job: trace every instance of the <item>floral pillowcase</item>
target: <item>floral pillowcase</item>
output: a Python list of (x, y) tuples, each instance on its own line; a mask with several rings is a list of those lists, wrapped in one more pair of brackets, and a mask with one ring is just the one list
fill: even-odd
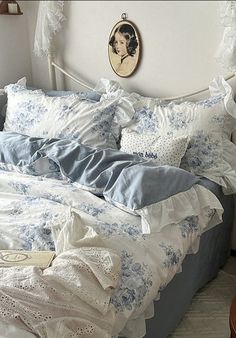
[(231, 135), (236, 126), (236, 105), (232, 96), (232, 90), (230, 86), (222, 77), (213, 80), (209, 88), (212, 96), (209, 99), (196, 102), (187, 102), (179, 103), (171, 102), (167, 104), (159, 102), (155, 99), (141, 97), (134, 94), (138, 101), (134, 104), (135, 112), (132, 122), (129, 126), (129, 130), (137, 134), (148, 135), (151, 139), (152, 135), (173, 138), (187, 136), (189, 137), (189, 143), (185, 154), (182, 160), (181, 167), (197, 175), (206, 177), (223, 186), (224, 193), (236, 193), (236, 147), (231, 141)]
[(116, 92), (116, 95), (112, 94), (102, 95), (100, 101), (85, 100), (75, 93), (67, 96), (51, 97), (47, 95), (41, 90), (27, 90), (23, 84), (18, 83), (16, 84), (11, 84), (5, 87), (8, 99), (5, 124), (4, 125), (4, 131), (11, 131), (31, 136), (40, 137), (76, 139), (79, 142), (93, 147), (104, 148), (112, 148), (117, 149), (117, 143), (120, 133), (120, 126), (118, 122), (118, 117), (122, 120), (121, 116), (125, 116), (123, 109), (127, 110), (131, 109), (133, 115), (133, 108), (131, 104), (123, 103), (123, 97), (121, 92)]

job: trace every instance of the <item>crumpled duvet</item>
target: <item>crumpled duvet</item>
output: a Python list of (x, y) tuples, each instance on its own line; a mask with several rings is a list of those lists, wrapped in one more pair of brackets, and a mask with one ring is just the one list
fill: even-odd
[[(196, 176), (182, 169), (170, 166), (162, 166), (133, 155), (125, 153), (112, 149), (102, 149), (92, 148), (72, 140), (39, 138), (8, 132), (0, 132), (0, 164), (3, 168), (18, 171), (32, 175), (51, 175), (68, 180), (81, 188), (89, 191), (96, 195), (101, 196), (114, 205), (128, 212), (142, 216), (142, 233), (158, 232), (169, 223), (177, 223), (189, 216), (200, 216), (202, 209), (209, 208), (208, 201), (201, 203), (201, 191), (211, 199), (211, 193), (197, 184), (201, 181)], [(166, 217), (158, 218), (158, 222), (151, 221), (156, 218), (155, 211), (153, 217), (152, 213), (155, 208), (159, 208), (169, 200), (172, 207), (172, 212), (165, 213)], [(189, 191), (190, 193), (181, 205), (181, 201)], [(151, 217), (145, 217), (148, 212)], [(192, 202), (197, 199), (197, 203)]]
[[(0, 321), (43, 337), (115, 337), (122, 334), (129, 338), (142, 338), (145, 334), (145, 319), (153, 315), (152, 308), (153, 300), (159, 297), (160, 292), (181, 268), (182, 262), (186, 254), (197, 251), (200, 234), (221, 220), (222, 208), (216, 197), (205, 188), (198, 185), (176, 195), (164, 200), (159, 204), (147, 205), (143, 210), (143, 216), (125, 211), (84, 189), (79, 188), (77, 182), (67, 181), (55, 171), (55, 166), (49, 167), (47, 161), (42, 168), (38, 166), (31, 168), (33, 175), (15, 172), (19, 169), (12, 165), (2, 156), (0, 175), (0, 249), (49, 250), (56, 250), (57, 255), (51, 267), (43, 271), (34, 267), (20, 268), (5, 268), (0, 270), (0, 295), (1, 300)], [(159, 219), (154, 217), (159, 214), (165, 215), (165, 226), (148, 234), (143, 234), (143, 224), (144, 220), (152, 227), (158, 226)], [(175, 212), (180, 213), (184, 205), (182, 218), (174, 221)], [(184, 202), (188, 199), (192, 202), (188, 205)]]

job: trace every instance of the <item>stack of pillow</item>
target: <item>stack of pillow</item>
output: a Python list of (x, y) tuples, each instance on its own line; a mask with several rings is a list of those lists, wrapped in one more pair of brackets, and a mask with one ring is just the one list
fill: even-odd
[(12, 131), (32, 136), (43, 137), (69, 138), (93, 147), (118, 149), (122, 151), (141, 156), (145, 159), (153, 161), (160, 165), (166, 165), (179, 166), (199, 176), (208, 178), (222, 186), (225, 193), (236, 193), (236, 147), (231, 141), (231, 135), (236, 126), (236, 105), (233, 98), (232, 87), (221, 76), (212, 81), (209, 87), (211, 95), (208, 99), (195, 102), (164, 102), (159, 99), (150, 98), (141, 96), (136, 93), (129, 93), (122, 89), (118, 83), (103, 79), (99, 81), (94, 91), (83, 93), (34, 90), (27, 89), (25, 80), (5, 87), (8, 98), (4, 131)]
[[(211, 96), (207, 99), (195, 102), (164, 102), (159, 99), (144, 97), (134, 93), (130, 95), (127, 93), (127, 100), (132, 100), (132, 105), (134, 109), (134, 114), (131, 120), (121, 132), (120, 150), (125, 152), (132, 153), (157, 162), (158, 164), (165, 165), (165, 164), (179, 166), (184, 169), (189, 171), (196, 175), (210, 179), (223, 187), (223, 191), (227, 194), (236, 193), (236, 147), (231, 141), (232, 133), (236, 127), (236, 106), (233, 96), (232, 88), (221, 76), (212, 81), (209, 87)], [(107, 83), (99, 90), (107, 91)], [(115, 89), (113, 84), (113, 90), (120, 90), (118, 83)]]
[(117, 149), (117, 144), (120, 134), (120, 124), (116, 122), (128, 114), (133, 115), (133, 109), (131, 101), (126, 102), (127, 95), (123, 95), (123, 90), (116, 91), (116, 95), (112, 92), (101, 95), (96, 91), (86, 93), (64, 92), (44, 92), (42, 89), (36, 90), (27, 89), (25, 79), (21, 79), (18, 83), (9, 85), (5, 87), (8, 99), (4, 127), (3, 131), (12, 131), (23, 134), (36, 137), (57, 138), (63, 138), (72, 139), (90, 146), (101, 148), (113, 148)]

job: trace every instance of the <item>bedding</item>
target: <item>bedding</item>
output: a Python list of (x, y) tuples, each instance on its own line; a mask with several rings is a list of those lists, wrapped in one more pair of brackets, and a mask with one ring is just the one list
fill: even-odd
[(168, 165), (178, 167), (180, 166), (181, 160), (185, 154), (189, 141), (188, 137), (180, 137), (172, 138), (164, 136), (160, 136), (141, 134), (134, 132), (128, 128), (124, 128), (122, 131), (120, 145), (120, 150), (129, 153), (138, 155), (146, 159), (152, 160), (156, 162), (160, 165)]
[(233, 196), (229, 195), (224, 195), (220, 186), (213, 182), (203, 178), (201, 180), (202, 184), (213, 192), (217, 197), (221, 203), (224, 209), (223, 218), (223, 222), (215, 227), (203, 233), (200, 240), (198, 252), (194, 254), (187, 255), (182, 263), (181, 273), (177, 274), (164, 290), (161, 291), (159, 300), (154, 303), (156, 316), (146, 321), (147, 331), (145, 338), (165, 338), (172, 334), (188, 309), (196, 292), (217, 276), (219, 269), (226, 264), (230, 254), (231, 244), (231, 236), (234, 219), (234, 205)]
[[(1, 269), (0, 293), (0, 320), (4, 323), (1, 332), (19, 332), (19, 338), (23, 330), (40, 336), (55, 337), (63, 336), (100, 337), (117, 337), (128, 330), (127, 338), (142, 338), (145, 334), (145, 318), (153, 316), (153, 301), (179, 270), (186, 254), (197, 251), (199, 236), (211, 226), (221, 221), (222, 208), (215, 195), (201, 185), (199, 180), (191, 174), (181, 169), (157, 165), (140, 157), (109, 149), (101, 150), (82, 145), (72, 140), (41, 139), (15, 133), (1, 132), (0, 137), (1, 168), (0, 173), (0, 224), (1, 234), (0, 243), (1, 249), (56, 250), (57, 256), (50, 267), (42, 271), (34, 267)], [(151, 216), (161, 206), (163, 214), (168, 209), (171, 221), (160, 228), (157, 219)], [(173, 200), (176, 196), (185, 203), (179, 210), (180, 219), (175, 219), (170, 210), (176, 207)], [(145, 196), (145, 186), (150, 180), (155, 187), (149, 193), (152, 199), (150, 204), (149, 195)], [(129, 201), (121, 196), (129, 186), (133, 186)], [(159, 190), (158, 178), (168, 187), (168, 192)], [(197, 207), (194, 215), (191, 206), (190, 192)], [(180, 178), (179, 183), (168, 186), (175, 175)], [(150, 233), (144, 233), (143, 218), (149, 226)], [(135, 188), (141, 180), (144, 193)], [(125, 180), (124, 172), (128, 173), (129, 181)], [(137, 169), (143, 173), (137, 177)], [(146, 213), (140, 213), (143, 207)], [(135, 330), (129, 331), (129, 325)]]
[[(6, 120), (7, 103), (3, 105), (1, 110), (0, 111), (0, 130), (1, 132), (4, 128), (5, 118)], [(76, 95), (79, 95), (80, 98), (86, 100), (94, 101), (98, 101), (99, 96), (94, 96), (92, 93), (91, 95), (84, 92), (83, 92), (78, 93), (77, 91)], [(65, 95), (64, 92), (60, 91), (60, 93), (57, 92), (57, 90), (55, 94), (54, 91), (48, 91), (50, 92), (45, 92), (46, 95), (54, 97), (67, 96), (71, 95), (73, 92), (68, 93), (67, 91)], [(95, 99), (96, 98), (98, 99)]]
[[(174, 138), (188, 136), (189, 142), (186, 153), (182, 159), (181, 167), (201, 177), (205, 177), (221, 185), (226, 194), (231, 194), (236, 192), (236, 147), (231, 141), (231, 136), (236, 126), (236, 105), (233, 98), (232, 88), (221, 76), (212, 81), (209, 87), (211, 97), (204, 100), (193, 102), (174, 102), (176, 101), (166, 102), (159, 99), (144, 97), (136, 93), (131, 96), (135, 112), (131, 121), (122, 132), (122, 136), (127, 137), (128, 133), (132, 134), (138, 140), (142, 137), (149, 138), (149, 147), (153, 141), (153, 137), (165, 137)], [(120, 84), (104, 80), (98, 88), (101, 92), (120, 91)], [(121, 144), (127, 140), (121, 141)]]
[[(74, 94), (78, 95), (80, 99), (82, 99), (92, 101), (100, 101), (101, 95), (101, 94), (94, 90), (95, 91), (86, 91), (88, 92), (80, 91), (76, 91), (48, 90), (43, 90), (44, 93), (48, 96), (55, 97), (68, 96)], [(0, 131), (2, 131), (3, 130), (6, 116), (6, 112), (7, 108), (6, 99), (7, 101), (6, 95), (2, 96), (0, 96), (0, 103), (2, 108), (0, 110)], [(30, 87), (26, 86), (26, 79), (25, 77), (23, 81), (17, 81), (26, 88), (30, 90), (37, 90), (37, 88)]]
[(7, 94), (7, 101), (6, 117), (4, 125), (4, 131), (12, 131), (21, 133), (32, 136), (45, 137), (55, 137), (60, 138), (75, 139), (82, 143), (95, 147), (106, 148), (117, 148), (117, 142), (119, 138), (120, 130), (120, 126), (118, 120), (122, 122), (121, 116), (125, 115), (124, 110), (133, 109), (131, 105), (126, 103), (126, 99), (119, 93), (104, 96), (98, 101), (91, 100), (87, 94), (82, 96), (74, 93), (64, 96), (47, 95), (41, 90), (30, 90), (25, 87), (25, 82), (22, 78), (21, 81), (15, 84), (11, 84), (5, 87)]
[[(78, 186), (91, 192), (96, 195), (101, 196), (106, 200), (124, 210), (141, 216), (143, 233), (157, 232), (163, 227), (171, 223), (174, 224), (189, 216), (197, 216), (201, 222), (206, 223), (204, 217), (208, 217), (209, 208), (213, 206), (220, 209), (220, 204), (215, 203), (212, 193), (204, 190), (206, 189), (198, 184), (199, 180), (193, 175), (184, 170), (169, 166), (160, 166), (125, 153), (108, 149), (104, 150), (85, 146), (73, 141), (68, 140), (35, 138), (15, 133), (1, 133), (0, 137), (0, 164), (2, 168), (8, 168), (25, 173), (36, 174), (45, 172), (53, 177), (64, 177)], [(7, 164), (1, 163), (7, 160)], [(201, 202), (198, 201), (201, 195)]]
[(26, 89), (31, 90), (41, 90), (47, 95), (53, 97), (69, 96), (73, 94), (75, 94), (79, 96), (82, 99), (94, 101), (100, 101), (101, 97), (101, 94), (95, 90), (91, 90), (86, 92), (84, 91), (61, 90), (54, 90), (42, 89), (29, 86), (27, 86), (27, 81), (26, 77), (24, 77), (17, 81), (17, 84), (22, 86)]

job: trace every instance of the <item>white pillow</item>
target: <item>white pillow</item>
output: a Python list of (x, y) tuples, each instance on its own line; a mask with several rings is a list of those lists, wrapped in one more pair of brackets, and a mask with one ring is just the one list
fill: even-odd
[(212, 96), (205, 100), (194, 102), (185, 102), (177, 103), (174, 101), (168, 103), (155, 99), (143, 97), (134, 93), (132, 99), (136, 98), (136, 102), (133, 104), (135, 111), (132, 122), (129, 126), (130, 130), (141, 135), (158, 136), (168, 136), (171, 138), (189, 136), (189, 144), (185, 155), (181, 164), (181, 167), (197, 175), (206, 177), (222, 186), (225, 193), (236, 193), (236, 147), (231, 141), (231, 137), (232, 133), (236, 127), (236, 105), (234, 101), (231, 87), (221, 76), (212, 81), (209, 88)]
[(169, 165), (179, 167), (182, 159), (186, 151), (188, 143), (188, 136), (173, 138), (168, 137), (170, 136), (158, 136), (146, 134), (140, 134), (129, 129), (130, 128), (125, 128), (122, 130), (121, 141), (121, 149), (119, 150), (129, 153), (138, 155), (146, 159), (152, 160), (156, 162), (160, 165)]
[(125, 116), (124, 109), (128, 112), (130, 108), (133, 113), (132, 105), (125, 102), (121, 92), (103, 95), (99, 102), (82, 100), (77, 94), (72, 94), (68, 96), (54, 97), (47, 96), (42, 90), (32, 90), (26, 89), (24, 83), (18, 83), (16, 84), (10, 84), (4, 88), (7, 93), (8, 99), (5, 124), (4, 125), (4, 131), (11, 131), (36, 137), (63, 138), (75, 139), (79, 142), (93, 147), (106, 148), (117, 148), (117, 143), (120, 133), (119, 119), (122, 126), (122, 116)]

